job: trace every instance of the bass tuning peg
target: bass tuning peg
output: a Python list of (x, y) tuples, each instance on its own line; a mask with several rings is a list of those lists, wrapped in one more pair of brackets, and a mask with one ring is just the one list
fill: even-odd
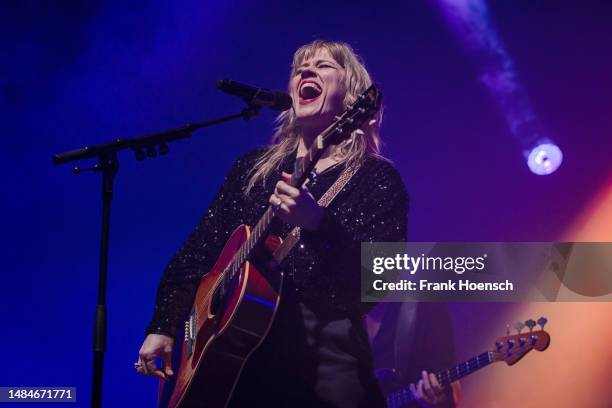
[(522, 330), (525, 326), (526, 325), (521, 322), (516, 322), (514, 326), (518, 333), (519, 334), (520, 334)]
[(543, 331), (544, 329), (544, 327), (548, 320), (544, 317), (540, 317), (537, 322), (539, 326), (540, 326)]
[(536, 322), (532, 319), (528, 319), (530, 320), (525, 321), (525, 326), (527, 326), (531, 332), (532, 330), (533, 332), (533, 328), (536, 326)]

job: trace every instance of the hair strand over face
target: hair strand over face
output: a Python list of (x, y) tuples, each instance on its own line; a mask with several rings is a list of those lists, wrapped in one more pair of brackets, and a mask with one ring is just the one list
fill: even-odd
[[(347, 92), (344, 99), (344, 106), (346, 107), (355, 102), (359, 95), (372, 85), (372, 81), (361, 59), (347, 43), (334, 41), (316, 40), (299, 48), (295, 53), (293, 59), (290, 80), (295, 74), (296, 68), (303, 62), (322, 49), (327, 50), (332, 57), (345, 71), (344, 81)], [(244, 191), (247, 195), (256, 183), (266, 183), (266, 178), (278, 167), (285, 157), (297, 149), (300, 137), (300, 129), (296, 122), (296, 115), (293, 109), (280, 113), (276, 120), (278, 125), (272, 137), (271, 144), (264, 154), (258, 159), (250, 174), (250, 179)], [(367, 156), (372, 156), (382, 158), (381, 153), (380, 126), (382, 118), (382, 108), (375, 118), (374, 123), (360, 130), (353, 131), (349, 137), (338, 145), (334, 157), (343, 162), (346, 167), (361, 164)]]

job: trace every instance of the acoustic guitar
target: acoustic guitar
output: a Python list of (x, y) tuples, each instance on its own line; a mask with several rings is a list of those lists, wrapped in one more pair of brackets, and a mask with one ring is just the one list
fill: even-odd
[[(282, 239), (268, 234), (272, 222), (275, 217), (272, 208), (268, 208), (254, 228), (244, 225), (239, 226), (230, 236), (212, 269), (203, 276), (196, 293), (194, 303), (185, 325), (180, 366), (176, 374), (176, 381), (167, 407), (204, 407), (209, 408), (226, 407), (246, 361), (263, 340), (271, 326), (278, 307), (283, 285), (283, 273), (278, 268), (266, 267), (261, 265), (279, 265), (289, 252), (282, 244)], [(327, 128), (314, 141), (306, 156), (297, 161), (289, 184), (300, 187), (311, 174), (318, 160), (329, 145), (337, 144), (350, 136), (352, 132), (368, 124), (380, 107), (381, 95), (378, 88), (372, 85)], [(161, 380), (159, 396), (163, 395), (166, 382)], [(263, 258), (274, 262), (259, 262)]]

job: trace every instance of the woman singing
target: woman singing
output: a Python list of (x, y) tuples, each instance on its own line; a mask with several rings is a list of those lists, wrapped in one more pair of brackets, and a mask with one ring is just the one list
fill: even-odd
[[(376, 124), (352, 133), (349, 139), (328, 149), (316, 166), (316, 176), (300, 189), (287, 184), (295, 160), (305, 155), (314, 139), (361, 93), (371, 85), (370, 75), (348, 44), (317, 40), (298, 49), (293, 59), (289, 88), (294, 107), (279, 116), (279, 126), (269, 147), (252, 150), (235, 162), (214, 200), (195, 229), (166, 267), (158, 289), (153, 318), (146, 331), (147, 336), (139, 352), (138, 372), (166, 379), (173, 375), (170, 359), (175, 337), (189, 312), (201, 276), (210, 270), (228, 237), (241, 224), (254, 225), (270, 204), (281, 221), (273, 227), (272, 234), (283, 237), (296, 225), (302, 228), (300, 240), (283, 264), (285, 284), (275, 320), (265, 340), (247, 361), (231, 399), (230, 406), (377, 407), (386, 405), (374, 376), (371, 351), (362, 321), (370, 305), (360, 303), (360, 243), (371, 241), (406, 241), (408, 197), (400, 175), (391, 164), (380, 155), (379, 119)], [(316, 202), (336, 180), (346, 166), (360, 165), (358, 170), (328, 207), (320, 207)], [(156, 358), (161, 358), (162, 366), (157, 368)]]

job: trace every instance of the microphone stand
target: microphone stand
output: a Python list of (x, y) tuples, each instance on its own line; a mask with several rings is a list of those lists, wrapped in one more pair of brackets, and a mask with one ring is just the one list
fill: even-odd
[(169, 151), (167, 143), (191, 137), (193, 132), (199, 129), (238, 119), (249, 120), (258, 114), (261, 107), (247, 101), (247, 106), (240, 113), (208, 121), (184, 125), (180, 127), (132, 138), (122, 138), (106, 143), (85, 147), (54, 155), (52, 160), (56, 164), (61, 164), (89, 158), (98, 158), (97, 164), (90, 168), (73, 167), (73, 173), (78, 174), (84, 171), (102, 172), (102, 221), (100, 249), (98, 289), (98, 298), (95, 313), (93, 357), (93, 375), (91, 401), (91, 408), (102, 408), (102, 388), (104, 357), (106, 346), (107, 325), (106, 320), (106, 291), (111, 205), (113, 190), (114, 180), (119, 168), (117, 152), (128, 149), (133, 149), (137, 160), (141, 161), (148, 157), (153, 158), (158, 155), (165, 155)]

